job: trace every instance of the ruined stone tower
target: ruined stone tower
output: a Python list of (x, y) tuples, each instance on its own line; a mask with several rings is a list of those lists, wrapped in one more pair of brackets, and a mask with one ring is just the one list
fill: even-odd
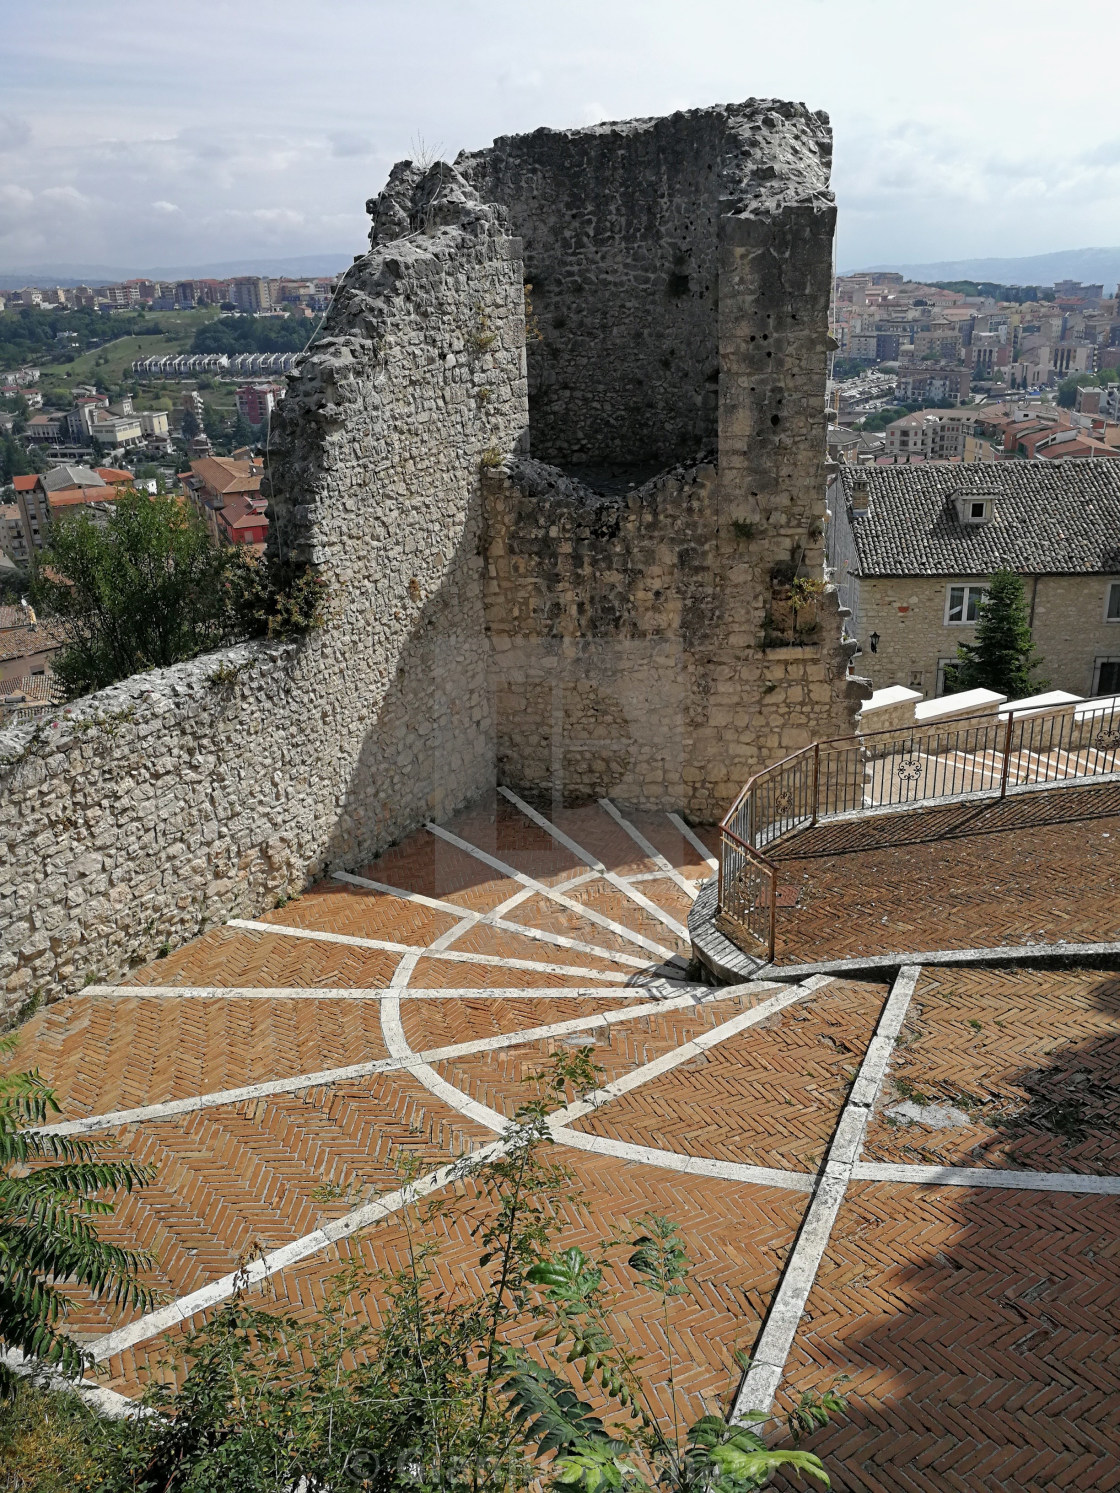
[(271, 540), (283, 558), (313, 564), (330, 587), (330, 623), (298, 644), (254, 643), (128, 680), (76, 704), (69, 717), (7, 732), (0, 741), (0, 780), (9, 825), (0, 973), (10, 991), (74, 988), (90, 969), (101, 979), (231, 913), (251, 914), (331, 867), (353, 867), (429, 818), (441, 819), (500, 781), (547, 800), (609, 795), (624, 805), (674, 809), (713, 822), (752, 770), (816, 738), (847, 732), (863, 687), (848, 679), (835, 597), (822, 591), (827, 313), (834, 218), (827, 119), (793, 103), (751, 101), (654, 119), (505, 138), (450, 165), (400, 163), (371, 207), (371, 249), (351, 266), (274, 419), (270, 444)]

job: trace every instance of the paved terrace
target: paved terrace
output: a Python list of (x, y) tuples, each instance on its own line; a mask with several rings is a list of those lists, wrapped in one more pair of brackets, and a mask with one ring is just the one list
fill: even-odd
[[(689, 1293), (670, 1304), (691, 1413), (735, 1402), (734, 1348), (751, 1350), (756, 1364), (736, 1403), (783, 1408), (804, 1390), (848, 1373), (852, 1417), (813, 1439), (840, 1490), (989, 1490), (1120, 1487), (1120, 1309), (1119, 978), (1104, 971), (905, 967), (892, 981), (821, 976), (718, 988), (690, 983), (685, 923), (699, 883), (711, 876), (715, 838), (663, 815), (622, 816), (606, 803), (543, 816), (508, 794), (413, 836), (350, 879), (327, 881), (262, 918), (214, 929), (115, 987), (93, 987), (38, 1014), (23, 1028), (16, 1065), (38, 1064), (64, 1101), (64, 1123), (112, 1136), (125, 1151), (160, 1168), (153, 1186), (123, 1201), (107, 1232), (157, 1251), (153, 1280), (167, 1303), (145, 1317), (84, 1302), (75, 1319), (117, 1392), (133, 1396), (187, 1323), (228, 1297), (239, 1262), (262, 1250), (249, 1275), (269, 1278), (281, 1309), (310, 1313), (342, 1257), (393, 1264), (403, 1238), (397, 1164), (407, 1154), (433, 1191), (447, 1185), (455, 1156), (495, 1142), (531, 1074), (559, 1043), (593, 1043), (605, 1086), (555, 1118), (556, 1153), (575, 1170), (591, 1209), (567, 1220), (578, 1243), (655, 1210), (680, 1221), (694, 1262)], [(782, 913), (826, 949), (859, 945), (860, 926), (884, 946), (968, 924), (979, 904), (957, 905), (956, 860), (979, 841), (947, 836), (901, 846), (881, 819), (841, 870), (822, 829), (782, 869), (808, 875), (803, 905)], [(983, 843), (1063, 850), (1062, 907), (1076, 917), (1078, 866), (1101, 933), (1116, 905), (1112, 863), (1085, 850), (1115, 833), (1116, 803), (1097, 816), (991, 828)], [(1018, 879), (985, 888), (990, 903), (1039, 933), (1049, 891), (1030, 882), (1025, 850), (988, 856)], [(634, 1349), (656, 1357), (656, 1309), (646, 1294), (623, 1295), (618, 1321)], [(450, 1286), (477, 1267), (477, 1246), (452, 1230), (443, 1267)], [(934, 856), (921, 898), (896, 883), (922, 850)]]
[(1004, 799), (965, 800), (932, 807), (825, 822), (792, 836), (768, 854), (781, 868), (776, 914), (775, 965), (791, 966), (896, 953), (1120, 940), (1120, 783), (1114, 782), (1024, 792)]

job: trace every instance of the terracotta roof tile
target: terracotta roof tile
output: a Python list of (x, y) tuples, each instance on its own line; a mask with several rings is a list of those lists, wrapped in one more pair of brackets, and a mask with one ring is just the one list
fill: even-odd
[[(857, 518), (848, 510), (861, 575), (988, 575), (1003, 565), (1027, 574), (1120, 574), (1120, 461), (1011, 460), (963, 466), (907, 465), (860, 469), (868, 482), (869, 512)], [(962, 526), (950, 497), (954, 492), (995, 495), (993, 521), (982, 525)], [(855, 472), (846, 467), (841, 477), (849, 501)]]

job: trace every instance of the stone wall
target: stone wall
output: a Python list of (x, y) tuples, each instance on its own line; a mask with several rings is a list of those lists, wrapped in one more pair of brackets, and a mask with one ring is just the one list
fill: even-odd
[[(48, 721), (0, 735), (0, 787), (7, 841), (0, 856), (0, 975), (8, 1005), (114, 976), (218, 919), (255, 913), (332, 866), (356, 866), (430, 817), (442, 819), (500, 779), (545, 798), (614, 795), (629, 805), (684, 809), (703, 822), (720, 816), (751, 770), (818, 737), (848, 732), (865, 686), (848, 678), (835, 595), (821, 594), (795, 638), (779, 585), (822, 575), (826, 344), (833, 222), (827, 120), (798, 105), (757, 101), (649, 121), (507, 140), (453, 168), (400, 163), (371, 207), (371, 251), (350, 270), (271, 427), (271, 544), (280, 559), (314, 566), (331, 589), (329, 625), (296, 645), (255, 644), (127, 681)], [(536, 284), (530, 326), (534, 452), (583, 470), (591, 485), (529, 456), (530, 380), (526, 360), (526, 278)]]
[(430, 816), (445, 817), (493, 782), (493, 737), (481, 581), (481, 468), (522, 441), (527, 419), (522, 278), (518, 249), (490, 211), (448, 174), (438, 188), (415, 173), (393, 183), (383, 212), (416, 210), (422, 220), (406, 239), (377, 247), (349, 271), (320, 336), (273, 420), (273, 534), (284, 555), (314, 562), (331, 587), (330, 624), (298, 645), (253, 645), (138, 677), (81, 701), (60, 718), (0, 736), (0, 786), (6, 842), (0, 852), (0, 985), (9, 1008), (38, 990), (49, 995), (107, 978), (231, 914), (252, 915), (331, 865), (356, 865)]
[[(774, 99), (752, 101), (576, 130), (539, 129), (527, 135), (498, 138), (489, 150), (461, 156), (456, 163), (486, 200), (501, 203), (522, 243), (534, 314), (528, 345), (533, 456), (582, 474), (653, 471), (697, 456), (715, 445), (719, 422), (721, 295), (721, 246), (731, 217), (772, 210), (779, 201), (820, 197), (827, 221), (817, 252), (828, 279), (831, 268), (831, 198), (826, 199), (830, 136), (826, 117)], [(823, 406), (823, 364), (817, 401)]]
[[(983, 584), (984, 577), (869, 577), (858, 580), (863, 647), (873, 631), (879, 634), (877, 654), (866, 651), (860, 661), (877, 688), (899, 683), (922, 691), (930, 699), (937, 693), (938, 662), (955, 658), (957, 644), (975, 642), (975, 624), (946, 624), (947, 588), (953, 584)], [(1023, 577), (1028, 608), (1033, 605), (1032, 637), (1041, 657), (1038, 677), (1047, 679), (1050, 687), (1083, 696), (1092, 695), (1099, 659), (1120, 658), (1120, 623), (1105, 620), (1108, 587), (1114, 578), (1096, 575)]]
[(797, 645), (760, 647), (765, 595), (749, 542), (721, 523), (720, 474), (710, 465), (670, 470), (625, 496), (603, 496), (535, 461), (521, 460), (485, 480), (487, 622), (494, 650), (495, 714), (499, 779), (532, 795), (562, 802), (607, 795), (632, 808), (683, 809), (700, 823), (718, 820), (752, 771), (820, 737), (850, 732), (863, 685), (844, 678), (850, 649), (841, 647), (835, 593), (821, 597), (816, 634)]
[[(511, 782), (562, 797), (609, 794), (635, 806), (683, 808), (702, 821), (719, 818), (752, 770), (820, 737), (850, 733), (866, 684), (845, 678), (848, 656), (834, 594), (819, 598), (815, 631), (785, 638), (774, 584), (795, 574), (818, 583), (823, 571), (827, 331), (835, 208), (828, 188), (831, 142), (826, 118), (791, 103), (753, 102), (652, 120), (504, 140), (462, 164), (471, 177), (506, 193), (540, 322), (540, 341), (528, 341), (532, 452), (569, 470), (521, 461), (487, 484), (487, 620), (495, 650), (497, 756)], [(659, 163), (641, 167), (680, 192), (692, 260), (704, 269), (667, 313), (665, 282), (671, 258), (657, 259), (650, 239), (661, 233), (666, 256), (685, 240), (651, 201), (632, 246), (621, 229), (638, 211), (625, 183), (651, 150)], [(658, 414), (669, 450), (690, 462), (647, 481), (612, 481), (604, 466), (636, 476), (657, 446), (646, 411)], [(615, 315), (652, 322), (653, 329), (627, 349), (612, 342)], [(546, 291), (557, 274), (579, 277), (553, 328)], [(715, 414), (716, 445), (703, 461), (692, 456)], [(689, 354), (661, 369), (661, 336)], [(561, 233), (556, 204), (568, 204), (576, 219)], [(689, 427), (684, 410), (705, 412)]]

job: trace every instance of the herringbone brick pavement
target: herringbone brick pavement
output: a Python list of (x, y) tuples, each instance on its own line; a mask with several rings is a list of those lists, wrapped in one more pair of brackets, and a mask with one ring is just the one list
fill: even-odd
[(798, 889), (798, 905), (778, 908), (774, 962), (788, 964), (890, 953), (1012, 944), (1120, 940), (1120, 785), (1104, 784), (1095, 787), (1038, 792), (988, 804), (960, 804), (816, 826), (775, 849), (781, 884)]
[(21, 1029), (19, 1046), (4, 1065), (18, 1070), (32, 1054), (46, 1081), (55, 1088), (67, 1119), (131, 1108), (369, 1060), (385, 1056), (378, 1003), (343, 1000), (298, 1001), (144, 998), (142, 990), (117, 997), (80, 995), (40, 1011)]
[(577, 1129), (623, 1141), (722, 1160), (808, 1171), (819, 1165), (883, 1005), (885, 986), (869, 982), (836, 982), (820, 991), (811, 1004), (795, 1004), (767, 1018), (762, 1029), (754, 1027), (577, 1122)]
[(603, 1072), (602, 1083), (608, 1083), (732, 1018), (741, 1008), (734, 1001), (650, 1015), (613, 1026), (606, 1032), (583, 1033), (444, 1060), (434, 1065), (441, 1076), (473, 1098), (510, 1117), (527, 1096), (526, 1084), (532, 1075), (543, 1070), (556, 1046), (585, 1045)]
[(259, 921), (289, 926), (426, 947), (460, 921), (454, 914), (434, 909), (369, 889), (332, 881), (318, 883), (279, 909), (261, 914)]
[[(150, 1282), (174, 1298), (227, 1274), (252, 1247), (274, 1248), (298, 1238), (365, 1201), (398, 1185), (397, 1157), (405, 1151), (427, 1172), (493, 1136), (441, 1103), (406, 1072), (393, 1072), (331, 1087), (279, 1095), (123, 1129), (115, 1135), (119, 1151), (158, 1168), (153, 1183), (121, 1200), (113, 1217), (98, 1228), (103, 1237), (156, 1251), (159, 1266)], [(89, 1301), (67, 1321), (79, 1333), (100, 1333), (137, 1315)]]
[(383, 988), (388, 984), (401, 955), (223, 927), (215, 928), (167, 955), (133, 971), (123, 983), (127, 985), (175, 985), (200, 986)]
[[(818, 1440), (837, 1488), (926, 1490), (1112, 1486), (1091, 1460), (1102, 1449), (1115, 1460), (1116, 1199), (860, 1183), (852, 1185), (794, 1348), (783, 1393), (797, 1393), (849, 1368), (855, 1375), (853, 1413)], [(159, 1166), (153, 1186), (122, 1201), (106, 1236), (157, 1250), (152, 1282), (172, 1299), (225, 1275), (250, 1253), (295, 1240), (397, 1185), (402, 1155), (425, 1171), (493, 1137), (403, 1071), (138, 1124), (115, 1133), (126, 1153)], [(1116, 889), (1112, 852), (1120, 795), (1079, 790), (814, 830), (785, 847), (783, 873), (803, 905), (779, 911), (779, 934), (803, 932), (796, 959), (956, 944), (1107, 935)], [(39, 1064), (74, 1117), (368, 1060), (384, 1054), (378, 1001), (160, 998), (144, 985), (386, 988), (403, 955), (221, 927), (134, 972), (119, 994), (76, 997), (33, 1018), (9, 1066)], [(1110, 1172), (1117, 1170), (1115, 975), (960, 970), (923, 975), (891, 1067), (886, 1104), (910, 1094), (965, 1104), (975, 1123), (949, 1132), (871, 1124), (867, 1158)], [(882, 983), (840, 981), (576, 1122), (583, 1131), (695, 1156), (810, 1171), (819, 1165), (883, 1004)], [(588, 1245), (654, 1211), (679, 1220), (695, 1264), (688, 1295), (673, 1303), (671, 1330), (688, 1416), (728, 1405), (733, 1348), (751, 1348), (799, 1226), (808, 1195), (681, 1174), (576, 1150), (559, 1143), (549, 1154), (570, 1161), (585, 1205), (565, 1207), (570, 1241)], [(574, 999), (546, 999), (549, 988), (596, 985), (576, 967), (644, 981), (641, 969), (487, 927), (471, 927), (451, 944), (487, 962), (462, 964), (422, 956), (407, 979), (412, 990), (477, 989), (479, 996), (401, 1002), (401, 1023), (414, 1049), (453, 1045), (629, 1005), (617, 983)], [(507, 1116), (528, 1096), (525, 1081), (562, 1044), (589, 1043), (607, 1081), (629, 1073), (766, 997), (754, 988), (715, 1002), (437, 1064), (442, 1078)], [(329, 880), (264, 917), (275, 924), (388, 940), (420, 951), (457, 922), (453, 914)], [(371, 878), (485, 913), (520, 891), (518, 883), (423, 829), (364, 869)], [(549, 885), (586, 873), (586, 865), (501, 796), (490, 796), (455, 818), (450, 830)], [(560, 827), (619, 875), (650, 873), (657, 865), (598, 804), (561, 811)], [(644, 960), (634, 942), (538, 894), (510, 909), (510, 920)], [(689, 950), (662, 921), (600, 878), (568, 890), (573, 901), (668, 949)], [(655, 1366), (655, 1397), (667, 1409), (658, 1303), (630, 1281), (616, 1306), (620, 1333)], [(279, 1308), (312, 1312), (340, 1255), (330, 1249), (273, 1278)], [(465, 1218), (435, 1223), (447, 1245), (440, 1278), (449, 1290), (479, 1285), (478, 1249)], [(630, 821), (690, 880), (707, 874), (702, 859), (665, 815)], [(342, 1247), (376, 1266), (401, 1264), (405, 1227), (399, 1214)], [(113, 1361), (114, 1383), (132, 1393), (176, 1332)], [(636, 887), (683, 924), (690, 898), (669, 878)], [(128, 1319), (83, 1298), (72, 1326), (89, 1337)], [(524, 988), (526, 1000), (483, 995), (488, 987)], [(1050, 858), (1043, 876), (1029, 874), (1040, 844)], [(445, 1190), (469, 1204), (469, 1182)]]
[(556, 1022), (592, 1016), (617, 1009), (622, 1005), (618, 990), (605, 990), (601, 996), (551, 1001), (543, 999), (493, 999), (466, 997), (456, 1000), (405, 1000), (401, 1006), (401, 1017), (406, 1037), (415, 1050), (419, 1050), (481, 1040), (494, 1036)]
[(1120, 1475), (1120, 1354), (1120, 1264), (1115, 1198), (856, 1183), (842, 1206), (787, 1367), (788, 1395), (823, 1386), (839, 1373), (849, 1373), (852, 1414), (813, 1439), (811, 1448), (824, 1458), (837, 1489), (858, 1493), (1002, 1493), (1046, 1489), (1113, 1490)]
[[(644, 951), (630, 939), (624, 937), (541, 894), (535, 894), (502, 915), (510, 921), (578, 940), (615, 952), (641, 957)], [(586, 904), (604, 916), (642, 933), (672, 951), (679, 947), (679, 941), (670, 929), (658, 922), (605, 883), (598, 883), (610, 896), (585, 894), (597, 883), (591, 882), (563, 893), (572, 901)], [(546, 944), (538, 944), (538, 957), (545, 957)], [(631, 910), (641, 918), (640, 924), (631, 918)], [(650, 963), (655, 963), (658, 956), (649, 953)], [(642, 883), (642, 889), (648, 894), (649, 883)]]
[[(533, 989), (554, 988), (558, 985), (571, 986), (595, 985), (595, 976), (560, 976), (546, 971), (497, 968), (492, 966), (453, 963), (422, 957), (408, 982), (411, 989), (474, 988), (503, 987)], [(546, 958), (550, 963), (560, 963), (550, 959), (551, 949), (545, 945), (537, 945), (536, 959)], [(572, 967), (592, 968), (595, 963), (591, 958), (583, 965), (582, 960)], [(621, 971), (618, 966), (611, 966), (615, 971), (639, 976), (641, 971)], [(617, 982), (602, 987), (618, 989)]]
[[(684, 1415), (691, 1418), (727, 1403), (737, 1378), (732, 1355), (736, 1349), (750, 1349), (806, 1204), (803, 1194), (669, 1174), (557, 1147), (556, 1156), (571, 1166), (582, 1205), (564, 1208), (564, 1242), (588, 1248), (616, 1232), (630, 1238), (652, 1212), (679, 1221), (692, 1265), (688, 1294), (670, 1301), (670, 1330)], [(668, 1414), (660, 1301), (625, 1273), (612, 1276), (619, 1293), (613, 1316), (621, 1340), (647, 1361), (655, 1404)], [(438, 1225), (442, 1249), (439, 1280), (447, 1291), (478, 1289), (480, 1245), (470, 1237), (470, 1215)], [(338, 1251), (276, 1277), (277, 1309), (305, 1316), (321, 1303), (326, 1280), (339, 1268)], [(340, 1248), (344, 1259), (354, 1253), (373, 1268), (404, 1265), (405, 1233), (396, 1217), (356, 1237)], [(110, 1361), (113, 1387), (135, 1393), (145, 1373), (153, 1368), (165, 1346), (147, 1344)]]
[[(868, 1134), (867, 1159), (1109, 1174), (1120, 1174), (1120, 976), (1091, 970), (1001, 970), (975, 968), (956, 971), (924, 970), (899, 1044), (896, 1048), (883, 1105)], [(972, 1122), (945, 1130), (895, 1121), (882, 1111), (913, 1094), (936, 1105), (953, 1105)]]

